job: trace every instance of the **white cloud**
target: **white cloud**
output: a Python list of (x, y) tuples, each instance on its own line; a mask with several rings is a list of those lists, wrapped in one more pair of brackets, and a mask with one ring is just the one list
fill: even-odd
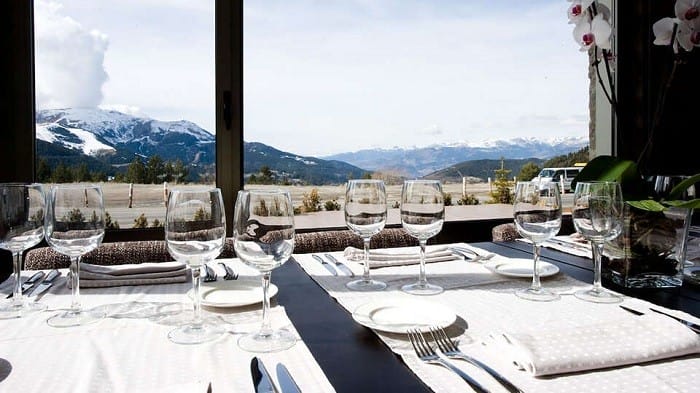
[(39, 109), (75, 107), (94, 107), (99, 105), (103, 98), (102, 87), (108, 78), (104, 65), (104, 59), (108, 44), (108, 37), (99, 31), (87, 29), (76, 20), (63, 14), (63, 6), (56, 1), (36, 0), (35, 5), (35, 30), (36, 104)]

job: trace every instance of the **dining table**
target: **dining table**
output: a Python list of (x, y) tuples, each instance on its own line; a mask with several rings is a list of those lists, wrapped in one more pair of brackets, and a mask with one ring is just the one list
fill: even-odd
[[(38, 319), (24, 322), (23, 329), (16, 329), (17, 320), (0, 320), (0, 391), (46, 391), (136, 391), (134, 382), (122, 379), (132, 374), (148, 380), (143, 391), (207, 391), (209, 383), (214, 391), (253, 391), (248, 377), (247, 362), (258, 354), (247, 353), (236, 347), (235, 336), (243, 330), (255, 329), (259, 318), (259, 305), (252, 304), (245, 307), (224, 310), (209, 309), (209, 316), (221, 316), (232, 328), (227, 337), (210, 344), (187, 346), (166, 342), (167, 323), (136, 322), (127, 317), (108, 323), (98, 322), (89, 329), (84, 327), (57, 329), (48, 327)], [(348, 307), (349, 294), (333, 291), (336, 282), (350, 278), (330, 276), (309, 254), (294, 254), (289, 261), (273, 271), (272, 282), (277, 288), (273, 301), (272, 321), (298, 334), (299, 342), (291, 350), (259, 355), (272, 369), (275, 363), (286, 363), (304, 392), (420, 392), (441, 391), (434, 382), (427, 382), (428, 378), (415, 372), (415, 365), (407, 364), (408, 355), (398, 352), (388, 344), (399, 339), (390, 335), (386, 336), (358, 322)], [(87, 288), (80, 293), (88, 307), (116, 301), (132, 304), (154, 300), (178, 304), (183, 313), (192, 302), (186, 294), (189, 283), (163, 285), (126, 287), (118, 289)], [(623, 294), (635, 304), (651, 304), (685, 313), (689, 318), (700, 318), (700, 288), (692, 284), (673, 289), (631, 290), (605, 283), (609, 287)], [(556, 266), (565, 285), (578, 281), (589, 284), (593, 277), (591, 259), (551, 249), (542, 249), (542, 260)], [(469, 243), (475, 249), (494, 253), (503, 258), (532, 259), (532, 245), (515, 241)], [(76, 367), (90, 374), (91, 366), (80, 362), (94, 358), (102, 362), (115, 351), (122, 351), (107, 369), (89, 377), (78, 376), (74, 390), (41, 385), (61, 381), (69, 386), (72, 381), (62, 379), (61, 371)], [(479, 313), (486, 314), (488, 305), (478, 305), (472, 294), (460, 307), (474, 312), (459, 315), (460, 334), (479, 328)], [(64, 356), (68, 365), (29, 370), (21, 369), (33, 363), (26, 359), (12, 360), (26, 353), (36, 357), (45, 354), (57, 362)], [(526, 301), (512, 296), (512, 287), (530, 285), (527, 279), (506, 282), (510, 285), (496, 295), (503, 296), (507, 292), (508, 305), (497, 311), (506, 316), (510, 307), (523, 308)], [(73, 354), (70, 340), (79, 341), (88, 338), (93, 333), (101, 338), (80, 351), (97, 350), (97, 354)], [(44, 299), (55, 305), (60, 301), (66, 308), (70, 300), (70, 289), (51, 289)], [(699, 371), (697, 354), (677, 365), (696, 375)], [(537, 378), (538, 386), (551, 386), (551, 391), (562, 391), (554, 378)], [(234, 266), (254, 281), (256, 272), (248, 271), (236, 260)], [(364, 294), (364, 300), (386, 297), (382, 291)], [(509, 326), (508, 317), (489, 322), (491, 326)], [(139, 349), (131, 355), (120, 347), (119, 342)], [(362, 269), (335, 253), (359, 275)], [(537, 306), (556, 315), (562, 308)], [(17, 376), (38, 375), (35, 380), (18, 380)], [(0, 285), (0, 290), (8, 291), (10, 278)], [(582, 372), (595, 380), (598, 371)], [(535, 380), (532, 376), (518, 376), (518, 381)], [(100, 377), (111, 381), (101, 390)], [(101, 343), (106, 334), (111, 343)], [(434, 265), (428, 264), (429, 279)], [(473, 285), (490, 285), (487, 280)], [(384, 269), (372, 269), (373, 276)], [(192, 386), (183, 384), (183, 380), (192, 381)], [(153, 354), (148, 351), (161, 351), (162, 355)], [(465, 384), (460, 391), (470, 391)], [(183, 373), (191, 376), (183, 379)]]

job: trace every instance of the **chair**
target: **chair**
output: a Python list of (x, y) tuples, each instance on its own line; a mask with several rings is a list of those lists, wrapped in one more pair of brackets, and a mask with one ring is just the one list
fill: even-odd
[(516, 228), (514, 223), (504, 223), (496, 226), (492, 228), (492, 241), (497, 242), (502, 242), (513, 241), (521, 237)]

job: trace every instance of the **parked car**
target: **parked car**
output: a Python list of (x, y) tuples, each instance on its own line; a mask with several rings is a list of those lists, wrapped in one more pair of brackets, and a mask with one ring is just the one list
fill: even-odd
[(533, 182), (558, 182), (563, 188), (564, 192), (571, 192), (571, 183), (575, 176), (581, 171), (582, 167), (562, 167), (558, 168), (543, 168), (538, 175), (538, 176), (532, 179)]

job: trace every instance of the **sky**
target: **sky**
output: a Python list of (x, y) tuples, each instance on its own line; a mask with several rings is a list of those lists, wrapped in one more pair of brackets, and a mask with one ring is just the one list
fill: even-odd
[[(588, 133), (588, 99), (587, 54), (579, 51), (566, 16), (567, 1), (561, 0), (324, 0), (248, 0), (244, 8), (244, 140), (258, 141), (295, 154), (321, 156), (376, 147), (410, 147), (528, 137), (586, 137)], [(37, 105), (38, 109), (97, 106), (161, 120), (189, 120), (214, 133), (214, 12), (211, 0), (39, 0), (35, 1)]]

